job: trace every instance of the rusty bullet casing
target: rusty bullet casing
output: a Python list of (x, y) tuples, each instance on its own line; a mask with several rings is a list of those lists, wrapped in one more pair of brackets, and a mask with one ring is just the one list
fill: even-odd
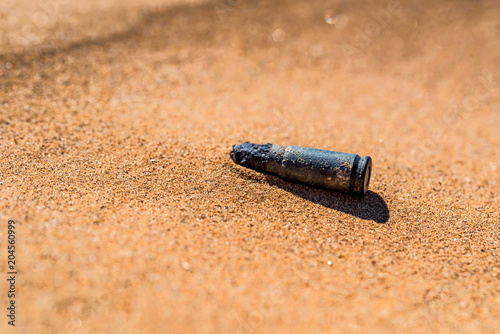
[(359, 196), (363, 196), (367, 191), (371, 174), (372, 161), (370, 157), (361, 158), (360, 155), (325, 150), (295, 146), (281, 146), (270, 144), (259, 145), (246, 142), (242, 144), (233, 146), (231, 157), (235, 163), (245, 167), (275, 175), (285, 179), (325, 189), (344, 192)]

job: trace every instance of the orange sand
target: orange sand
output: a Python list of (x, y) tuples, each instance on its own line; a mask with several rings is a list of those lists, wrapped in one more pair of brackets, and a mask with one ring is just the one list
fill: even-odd
[[(6, 325), (7, 283), (0, 285), (1, 333), (339, 333), (352, 332), (493, 333), (500, 328), (500, 177), (500, 3), (496, 1), (401, 1), (399, 8), (382, 1), (221, 1), (212, 2), (143, 0), (103, 1), (4, 1), (0, 26), (0, 226), (1, 272), (7, 272), (7, 220), (17, 222), (18, 309), (16, 330)], [(245, 141), (314, 147), (372, 156), (374, 163), (370, 194), (363, 200), (293, 184), (235, 166), (228, 156), (232, 145)], [(377, 24), (372, 11), (385, 22)]]

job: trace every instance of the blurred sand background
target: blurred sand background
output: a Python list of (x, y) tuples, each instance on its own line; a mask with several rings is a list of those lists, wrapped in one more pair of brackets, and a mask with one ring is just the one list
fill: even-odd
[[(216, 1), (122, 0), (86, 1), (50, 0), (1, 1), (0, 16), (0, 226), (1, 272), (6, 273), (7, 219), (17, 222), (18, 316), (15, 331), (6, 325), (7, 283), (1, 284), (1, 333), (342, 333), (349, 332), (496, 333), (500, 327), (500, 177), (500, 3), (496, 1), (402, 1), (390, 4), (386, 1)], [(245, 141), (298, 145), (369, 155), (375, 160), (370, 192), (364, 200), (289, 183), (235, 166), (228, 156), (232, 145)]]

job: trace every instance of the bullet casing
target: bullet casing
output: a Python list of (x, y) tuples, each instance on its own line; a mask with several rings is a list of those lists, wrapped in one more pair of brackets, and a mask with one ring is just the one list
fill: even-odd
[(266, 172), (282, 177), (282, 178), (327, 189), (345, 192), (357, 195), (364, 195), (369, 185), (372, 161), (370, 157), (362, 158), (358, 155), (332, 151), (294, 146), (285, 147), (276, 145), (272, 145), (269, 153), (269, 157), (265, 169)]
[(233, 146), (231, 157), (235, 163), (245, 167), (275, 175), (285, 179), (331, 190), (340, 191), (362, 196), (367, 192), (371, 174), (372, 162), (370, 157), (361, 158), (360, 155), (295, 146), (281, 146), (269, 144), (255, 144), (247, 142)]

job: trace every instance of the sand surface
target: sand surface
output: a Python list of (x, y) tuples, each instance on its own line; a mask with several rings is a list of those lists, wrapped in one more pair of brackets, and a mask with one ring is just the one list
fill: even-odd
[[(476, 1), (369, 1), (225, 1), (114, 0), (73, 2), (66, 0), (3, 0), (0, 12), (0, 270), (7, 273), (7, 220), (17, 223), (17, 327), (7, 326), (7, 283), (0, 286), (1, 333), (437, 333), (496, 333), (500, 327), (500, 3), (494, 0)], [(245, 141), (314, 147), (372, 156), (374, 163), (370, 192), (364, 200), (297, 185), (236, 166), (228, 157), (232, 145)]]

